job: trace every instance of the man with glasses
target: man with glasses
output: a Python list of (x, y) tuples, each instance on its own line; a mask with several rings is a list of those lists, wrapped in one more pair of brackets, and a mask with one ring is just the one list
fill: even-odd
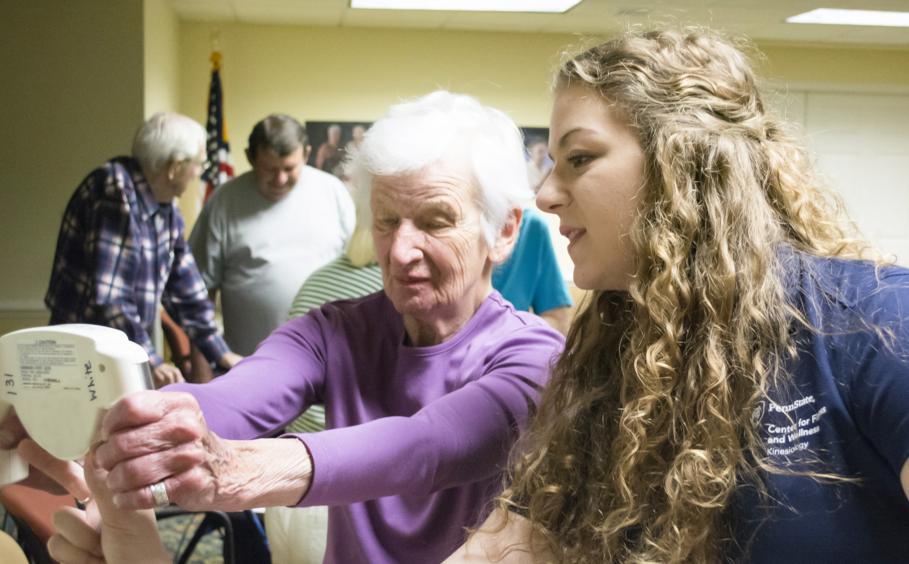
[(213, 306), (184, 237), (184, 221), (174, 202), (201, 173), (204, 166), (205, 130), (191, 118), (175, 113), (157, 113), (142, 124), (134, 138), (131, 157), (115, 157), (89, 173), (70, 198), (62, 219), (50, 281), (45, 302), (51, 313), (51, 323), (88, 323), (109, 326), (124, 331), (131, 340), (143, 346), (149, 354), (156, 386), (183, 380), (180, 370), (164, 361), (154, 347), (152, 336), (160, 305), (178, 322), (208, 360), (228, 369), (241, 358), (232, 352), (216, 329)]

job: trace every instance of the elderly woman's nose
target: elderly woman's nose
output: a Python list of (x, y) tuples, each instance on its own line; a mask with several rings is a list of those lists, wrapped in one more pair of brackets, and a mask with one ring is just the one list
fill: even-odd
[(391, 245), (391, 256), (394, 261), (400, 264), (408, 264), (422, 258), (422, 253), (420, 245), (423, 240), (424, 234), (413, 226), (410, 222), (402, 222), (394, 232)]

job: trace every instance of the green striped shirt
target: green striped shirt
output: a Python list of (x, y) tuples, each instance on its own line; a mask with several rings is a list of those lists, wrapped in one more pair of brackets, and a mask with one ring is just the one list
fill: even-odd
[[(289, 315), (289, 319), (304, 315), (313, 309), (320, 307), (327, 302), (361, 297), (382, 290), (382, 280), (380, 268), (375, 264), (359, 267), (353, 266), (346, 256), (342, 256), (312, 273), (306, 280), (295, 297)], [(324, 406), (315, 403), (288, 425), (285, 431), (297, 433), (322, 431), (325, 427)]]

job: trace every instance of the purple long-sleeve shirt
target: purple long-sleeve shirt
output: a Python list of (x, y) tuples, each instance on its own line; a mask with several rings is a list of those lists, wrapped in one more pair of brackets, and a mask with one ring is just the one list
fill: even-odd
[(308, 447), (314, 463), (313, 483), (299, 505), (330, 505), (326, 563), (439, 562), (464, 541), (466, 527), (477, 525), (488, 511), (490, 498), (498, 491), (509, 448), (537, 402), (555, 356), (562, 350), (563, 338), (537, 317), (515, 310), (494, 290), (463, 329), (442, 344), (426, 347), (406, 346), (403, 321), (383, 292), (355, 300), (335, 302), (285, 324), (264, 341), (255, 352), (227, 374), (207, 384), (170, 386), (167, 391), (187, 391), (196, 397), (212, 430), (224, 438), (241, 439), (269, 436), (280, 430), (311, 403), (325, 403), (327, 430), (297, 435)]

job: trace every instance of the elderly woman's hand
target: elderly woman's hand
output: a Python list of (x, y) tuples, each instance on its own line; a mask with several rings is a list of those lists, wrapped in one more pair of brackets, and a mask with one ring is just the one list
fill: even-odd
[(128, 563), (141, 562), (149, 564), (171, 562), (171, 556), (163, 545), (157, 531), (154, 512), (149, 510), (140, 511), (119, 509), (112, 502), (111, 493), (105, 484), (106, 472), (96, 464), (94, 456), (91, 452), (85, 459), (85, 478), (93, 496), (85, 511), (69, 507), (57, 511), (54, 516), (55, 533), (48, 541), (48, 551), (53, 558), (62, 563)]
[(308, 487), (311, 473), (311, 461), (304, 445), (299, 440), (261, 439), (253, 441), (233, 441), (220, 438), (208, 428), (198, 404), (192, 395), (183, 393), (144, 391), (128, 395), (116, 403), (103, 418), (100, 434), (103, 442), (97, 447), (96, 456), (101, 467), (108, 471), (107, 484), (113, 494), (113, 502), (120, 508), (153, 508), (165, 499), (186, 509), (235, 511), (260, 506), (296, 504)]
[(219, 440), (208, 428), (197, 402), (189, 394), (146, 391), (128, 395), (116, 403), (103, 418), (100, 433), (102, 443), (97, 447), (96, 455), (99, 465), (109, 472), (106, 479), (116, 505), (121, 508), (151, 508), (157, 505), (150, 486), (162, 482), (170, 501), (189, 509), (205, 509), (211, 507), (218, 491), (217, 484), (222, 464), (226, 458)]

